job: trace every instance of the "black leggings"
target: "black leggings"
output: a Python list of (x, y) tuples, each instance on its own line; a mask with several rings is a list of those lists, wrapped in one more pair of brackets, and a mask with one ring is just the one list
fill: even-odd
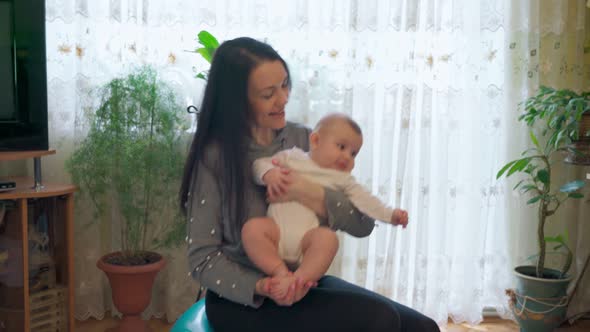
[(273, 332), (343, 331), (374, 332), (380, 331), (395, 332), (421, 332), (440, 331), (436, 323), (431, 319), (412, 309), (397, 303), (380, 295), (332, 276), (326, 276), (320, 279), (316, 288), (312, 288), (302, 300), (289, 307), (278, 306), (272, 300), (266, 299), (260, 308), (256, 309), (239, 304), (220, 297), (211, 291), (207, 291), (206, 302), (206, 312), (210, 323), (216, 332), (236, 332), (240, 331)]

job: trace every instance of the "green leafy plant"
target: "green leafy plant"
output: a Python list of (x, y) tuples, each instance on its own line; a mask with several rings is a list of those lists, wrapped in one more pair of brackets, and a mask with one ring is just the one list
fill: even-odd
[(65, 164), (83, 194), (91, 199), (98, 219), (110, 216), (114, 208), (122, 218), (121, 235), (123, 256), (136, 256), (143, 251), (176, 246), (185, 238), (185, 224), (178, 211), (176, 204), (176, 194), (184, 162), (180, 139), (181, 132), (187, 128), (184, 119), (180, 116), (182, 108), (171, 89), (159, 79), (155, 69), (146, 66), (138, 69), (125, 77), (113, 79), (99, 89), (100, 106), (93, 112), (86, 112), (86, 119), (89, 123), (89, 133)]
[[(539, 254), (536, 267), (536, 276), (542, 279), (545, 267), (546, 247), (547, 243), (556, 243), (555, 249), (562, 249), (566, 251), (566, 259), (560, 273), (563, 277), (570, 268), (573, 259), (571, 251), (567, 245), (567, 234), (550, 237), (545, 235), (545, 227), (548, 217), (552, 216), (566, 200), (583, 198), (581, 191), (585, 184), (583, 179), (574, 180), (561, 185), (557, 190), (552, 187), (552, 167), (555, 162), (562, 161), (564, 152), (581, 153), (572, 146), (572, 142), (580, 138), (579, 125), (583, 113), (590, 109), (590, 93), (578, 94), (570, 90), (564, 89), (559, 90), (542, 86), (535, 95), (527, 99), (524, 103), (524, 113), (519, 117), (519, 121), (525, 121), (530, 130), (530, 137), (533, 147), (524, 151), (521, 158), (511, 161), (502, 167), (497, 174), (497, 178), (504, 176), (508, 177), (518, 173), (523, 174), (524, 178), (515, 185), (514, 190), (518, 190), (522, 193), (532, 193), (533, 197), (528, 200), (526, 204), (538, 204), (538, 216), (537, 237), (539, 248)], [(533, 129), (539, 130), (545, 143), (541, 144)]]
[[(201, 46), (198, 47), (192, 52), (200, 54), (210, 65), (215, 51), (219, 45), (218, 41), (212, 34), (205, 30), (203, 30), (198, 33), (197, 40)], [(207, 80), (208, 76), (208, 70), (205, 70), (200, 72), (195, 76), (204, 80)]]

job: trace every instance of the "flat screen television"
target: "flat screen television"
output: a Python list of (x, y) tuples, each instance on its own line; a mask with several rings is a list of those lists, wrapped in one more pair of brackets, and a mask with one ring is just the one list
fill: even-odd
[(45, 0), (0, 0), (0, 151), (39, 150), (48, 150), (47, 104), (47, 89), (45, 19)]

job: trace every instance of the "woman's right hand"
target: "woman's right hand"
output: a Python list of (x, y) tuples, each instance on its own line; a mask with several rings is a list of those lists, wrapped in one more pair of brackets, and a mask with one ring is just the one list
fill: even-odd
[(294, 296), (294, 300), (293, 304), (301, 300), (309, 291), (311, 287), (313, 287), (317, 286), (317, 282), (312, 282), (310, 281), (305, 283), (299, 279), (297, 279), (296, 286), (294, 289), (294, 293), (293, 298)]

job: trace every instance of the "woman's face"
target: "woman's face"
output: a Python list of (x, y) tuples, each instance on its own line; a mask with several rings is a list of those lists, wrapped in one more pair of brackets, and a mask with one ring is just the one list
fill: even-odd
[(274, 61), (264, 61), (253, 70), (250, 74), (248, 84), (248, 98), (254, 117), (255, 127), (262, 129), (280, 129), (286, 126), (285, 113), (285, 105), (287, 104), (289, 96), (289, 80), (287, 72), (281, 61), (278, 60)]

